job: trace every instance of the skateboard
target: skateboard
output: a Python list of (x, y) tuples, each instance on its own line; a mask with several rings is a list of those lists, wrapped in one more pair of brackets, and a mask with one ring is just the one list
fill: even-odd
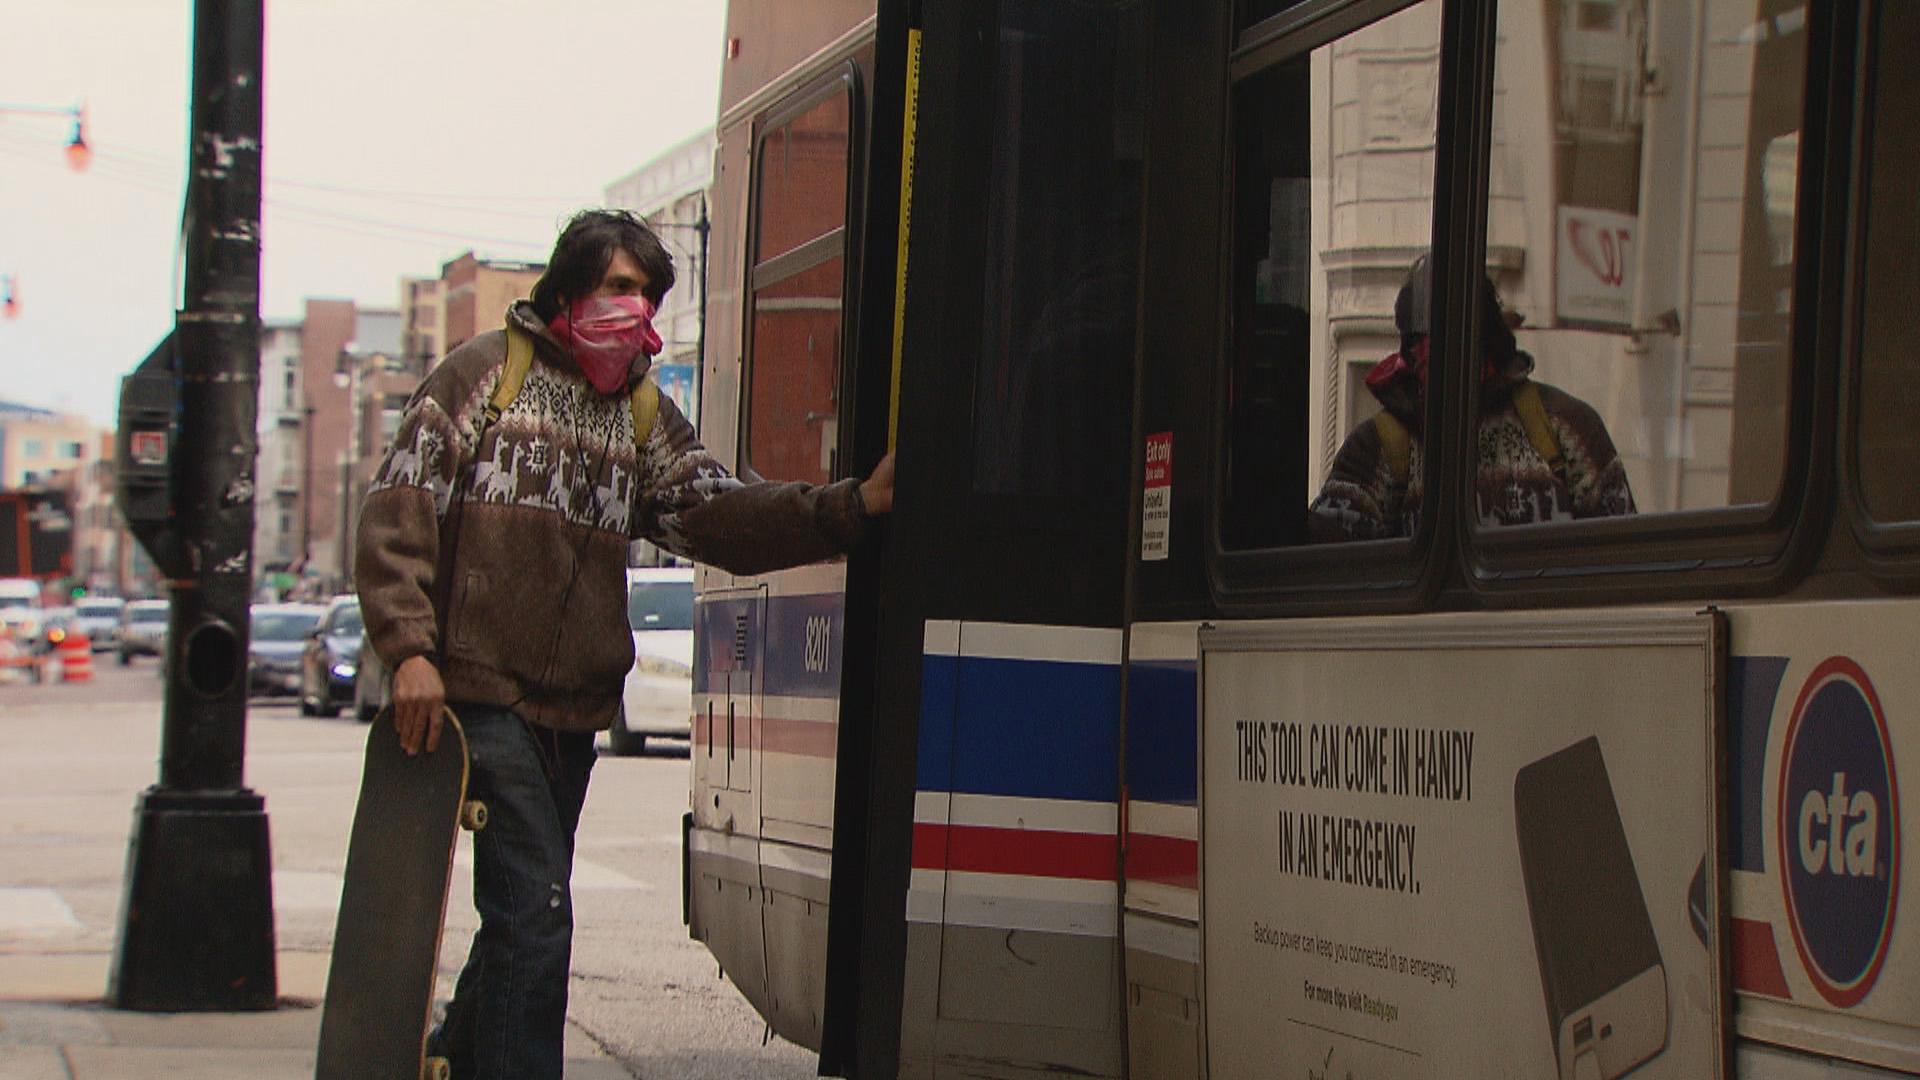
[(474, 830), (485, 827), (485, 804), (467, 798), (469, 759), (465, 733), (452, 711), (446, 709), (438, 750), (409, 758), (399, 745), (389, 708), (382, 708), (371, 724), (360, 791), (350, 839), (318, 1045), (315, 1080), (444, 1080), (450, 1074), (447, 1059), (426, 1057), (426, 1045), (458, 827)]

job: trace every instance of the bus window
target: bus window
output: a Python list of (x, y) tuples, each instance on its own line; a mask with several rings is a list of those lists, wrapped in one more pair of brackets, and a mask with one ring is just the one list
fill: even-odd
[[(1483, 526), (1563, 522), (1629, 513), (1654, 514), (1771, 503), (1778, 497), (1788, 445), (1796, 185), (1807, 39), (1804, 0), (1656, 3), (1645, 0), (1524, 0), (1499, 5), (1486, 239), (1490, 287), (1499, 298), (1501, 322), (1481, 337), (1490, 372), (1480, 383), (1474, 519)], [(1539, 405), (1529, 415), (1519, 387), (1530, 382)], [(1511, 366), (1492, 358), (1511, 337)]]
[(755, 362), (750, 375), (749, 457), (754, 470), (765, 478), (823, 483), (832, 481), (837, 435), (837, 390), (842, 322), (841, 295), (845, 259), (839, 256), (756, 290), (752, 331)]
[(1877, 60), (1865, 250), (1864, 307), (1858, 388), (1857, 470), (1861, 495), (1871, 516), (1880, 522), (1920, 521), (1920, 484), (1914, 483), (1914, 464), (1920, 460), (1920, 386), (1914, 361), (1914, 305), (1920, 298), (1920, 264), (1915, 261), (1915, 240), (1920, 238), (1920, 219), (1913, 193), (1913, 163), (1920, 160), (1920, 78), (1912, 58), (1920, 53), (1920, 5), (1880, 5), (1875, 46)]
[(775, 126), (760, 140), (757, 157), (756, 225), (752, 276), (744, 457), (751, 472), (767, 479), (824, 483), (834, 478), (838, 440), (838, 401), (852, 94), (842, 83), (833, 92)]
[[(1441, 4), (1427, 0), (1312, 51), (1249, 75), (1234, 87), (1231, 335), (1221, 540), (1228, 549), (1272, 548), (1318, 540), (1388, 538), (1407, 534), (1417, 519), (1422, 476), (1418, 440), (1397, 442), (1405, 453), (1388, 453), (1372, 414), (1380, 409), (1368, 375), (1401, 359), (1395, 311), (1410, 267), (1431, 242)], [(1424, 404), (1395, 398), (1402, 433), (1422, 427)]]
[(756, 262), (762, 264), (845, 226), (848, 180), (851, 95), (841, 89), (765, 134), (759, 149), (758, 231), (756, 237)]
[(994, 109), (996, 138), (990, 163), (981, 349), (975, 385), (973, 487), (983, 495), (1095, 497), (1118, 491), (1121, 472), (1108, 457), (1087, 448), (1123, 446), (1132, 416), (1114, 403), (1125, 400), (1133, 360), (1143, 135), (1141, 12), (1043, 0), (1008, 0), (1001, 8), (996, 73), (985, 107)]
[(1237, 29), (1244, 32), (1254, 27), (1260, 22), (1282, 13), (1301, 4), (1305, 0), (1237, 0), (1235, 25)]

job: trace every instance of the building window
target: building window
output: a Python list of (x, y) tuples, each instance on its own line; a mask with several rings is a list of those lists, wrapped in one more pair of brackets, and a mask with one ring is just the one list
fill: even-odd
[(83, 457), (84, 450), (83, 443), (76, 441), (69, 441), (62, 444), (63, 455), (67, 460), (78, 461)]
[(37, 459), (45, 456), (45, 444), (43, 440), (37, 439), (25, 439), (23, 445), (23, 456), (28, 459)]

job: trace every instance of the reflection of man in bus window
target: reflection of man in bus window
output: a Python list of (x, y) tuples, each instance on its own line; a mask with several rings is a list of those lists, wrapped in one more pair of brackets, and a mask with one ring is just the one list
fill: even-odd
[[(1513, 525), (1634, 513), (1634, 505), (1624, 468), (1601, 418), (1588, 404), (1555, 387), (1532, 380), (1533, 357), (1518, 348), (1512, 329), (1520, 320), (1504, 309), (1490, 280), (1482, 293), (1482, 358), (1474, 513), (1482, 525)], [(1374, 366), (1365, 382), (1382, 406), (1380, 414), (1353, 429), (1336, 456), (1325, 484), (1309, 509), (1310, 535), (1315, 542), (1403, 537), (1413, 533), (1421, 511), (1424, 398), (1428, 382), (1430, 269), (1424, 256), (1417, 260), (1396, 297), (1395, 317), (1402, 349)]]

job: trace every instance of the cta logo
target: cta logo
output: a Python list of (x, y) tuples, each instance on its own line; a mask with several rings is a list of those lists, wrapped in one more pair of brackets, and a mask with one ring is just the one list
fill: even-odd
[(1792, 933), (1803, 965), (1822, 998), (1845, 1009), (1864, 999), (1876, 982), (1890, 945), (1897, 903), (1900, 853), (1898, 791), (1888, 727), (1879, 700), (1863, 669), (1845, 657), (1832, 657), (1814, 668), (1800, 692), (1787, 730), (1779, 790), (1779, 860)]

